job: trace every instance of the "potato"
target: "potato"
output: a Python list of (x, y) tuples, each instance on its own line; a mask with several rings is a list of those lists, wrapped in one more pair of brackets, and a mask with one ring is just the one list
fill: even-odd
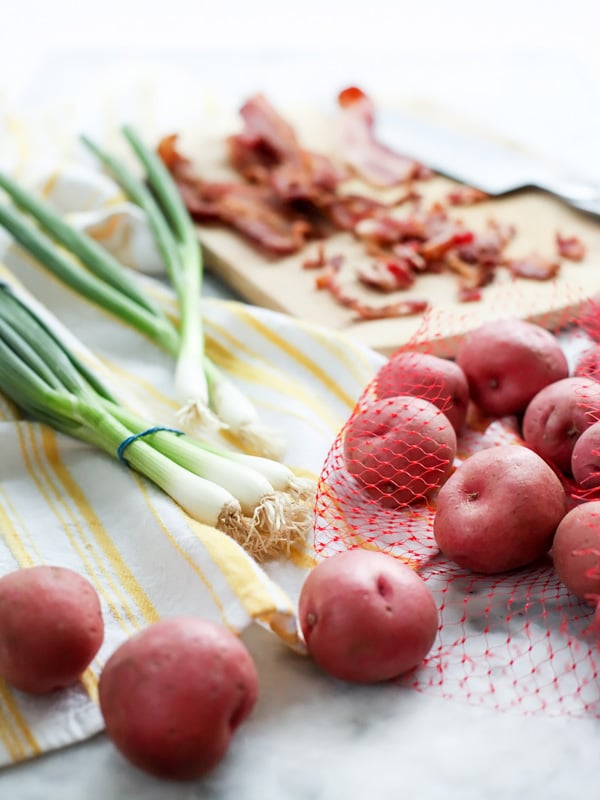
[(486, 414), (497, 417), (518, 414), (524, 410), (529, 402), (542, 388), (556, 381), (567, 377), (569, 373), (567, 360), (556, 338), (548, 331), (537, 325), (518, 319), (489, 321), (467, 334), (458, 347), (456, 361), (467, 377), (471, 399)]
[(400, 395), (412, 395), (427, 400), (443, 411), (457, 433), (462, 427), (466, 418), (469, 400), (469, 391), (466, 377), (462, 369), (453, 361), (424, 353), (409, 351), (401, 351), (391, 357), (378, 371), (375, 381), (375, 393), (378, 398), (385, 398)]
[(395, 558), (375, 551), (349, 550), (322, 561), (310, 573), (302, 586), (299, 603), (300, 624), (310, 655), (325, 672), (341, 680), (363, 683), (384, 681), (403, 674), (420, 664), (431, 649), (437, 633), (439, 622), (437, 607), (430, 591), (424, 581), (408, 566)]
[(475, 453), (460, 466), (442, 488), (437, 498), (433, 532), (438, 546), (445, 556), (460, 566), (476, 572), (491, 574), (512, 570), (534, 562), (549, 550), (557, 526), (566, 512), (566, 494), (560, 481), (551, 468), (537, 455), (526, 447), (518, 445), (506, 445), (489, 448)]
[(66, 687), (77, 682), (98, 651), (104, 639), (104, 626), (101, 608), (97, 592), (89, 581), (71, 569), (57, 566), (38, 565), (13, 571), (0, 579), (0, 676), (14, 687), (27, 693), (42, 694)]
[(574, 369), (574, 376), (586, 378), (593, 380), (600, 381), (600, 345), (597, 344), (584, 351), (579, 358)]
[(444, 482), (450, 473), (457, 448), (456, 434), (446, 416), (429, 401), (410, 396), (398, 396), (374, 401), (358, 411), (350, 420), (344, 435), (344, 456), (347, 469), (358, 481), (366, 493), (385, 507), (393, 508), (427, 499)]
[(600, 422), (596, 422), (584, 431), (577, 440), (573, 449), (571, 461), (571, 471), (577, 483), (583, 488), (588, 489), (600, 486)]
[(590, 501), (574, 508), (566, 514), (557, 529), (552, 548), (552, 557), (557, 574), (562, 583), (576, 596), (596, 606), (600, 597), (600, 501)]
[(99, 685), (100, 705), (108, 735), (119, 750), (134, 765), (158, 777), (182, 780), (194, 779), (204, 774), (217, 764), (228, 750), (233, 733), (250, 713), (257, 699), (257, 675), (253, 660), (243, 643), (225, 627), (196, 617), (174, 617), (154, 623), (122, 644), (112, 655), (102, 672)]
[(600, 417), (600, 384), (589, 379), (572, 377), (561, 380), (544, 388), (531, 400), (524, 414), (522, 429), (523, 436), (528, 445), (546, 460), (551, 462), (566, 475), (570, 475), (573, 449), (580, 435)]

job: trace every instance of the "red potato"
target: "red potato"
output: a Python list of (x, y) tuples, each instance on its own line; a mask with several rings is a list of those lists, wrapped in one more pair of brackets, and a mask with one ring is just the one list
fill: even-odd
[(456, 434), (446, 416), (428, 401), (410, 396), (398, 396), (374, 401), (360, 410), (349, 421), (344, 437), (344, 458), (347, 469), (357, 480), (367, 494), (385, 507), (394, 508), (423, 500), (431, 496), (447, 478), (451, 471), (457, 448)]
[(15, 688), (28, 693), (41, 694), (64, 688), (77, 682), (98, 651), (104, 639), (104, 627), (100, 603), (96, 590), (89, 581), (71, 569), (54, 566), (41, 565), (13, 571), (0, 579), (0, 676)]
[(102, 672), (99, 685), (100, 705), (108, 735), (119, 750), (134, 765), (158, 777), (185, 780), (198, 778), (217, 764), (228, 750), (233, 733), (250, 713), (257, 699), (257, 675), (253, 660), (242, 642), (225, 627), (196, 617), (176, 617), (154, 623), (128, 640), (115, 651)]
[(571, 471), (577, 483), (584, 489), (594, 488), (600, 486), (600, 422), (596, 422), (584, 431), (577, 440), (573, 449), (571, 461)]
[(560, 481), (551, 468), (537, 455), (526, 447), (517, 445), (496, 446), (476, 453), (463, 463), (441, 489), (437, 498), (433, 532), (438, 546), (443, 554), (461, 567), (477, 572), (492, 574), (512, 570), (534, 562), (549, 550), (557, 526), (566, 512), (566, 494)]
[(573, 376), (587, 378), (593, 380), (600, 381), (600, 345), (594, 345), (582, 353), (575, 366)]
[(532, 399), (525, 412), (522, 428), (523, 436), (528, 445), (546, 460), (551, 462), (566, 475), (570, 474), (573, 449), (580, 435), (600, 418), (600, 384), (589, 379), (572, 377), (564, 379), (544, 388)]
[(557, 529), (552, 548), (552, 557), (557, 574), (562, 583), (576, 596), (596, 606), (600, 597), (600, 501), (590, 501), (574, 508), (566, 514)]
[(372, 551), (351, 550), (333, 556), (319, 563), (312, 571), (302, 586), (299, 603), (300, 624), (310, 655), (325, 672), (341, 680), (363, 683), (381, 682), (402, 675), (420, 664), (432, 648), (439, 625), (439, 616), (433, 596), (425, 583), (410, 567), (391, 556)]
[(378, 398), (385, 398), (400, 395), (412, 395), (427, 400), (443, 411), (457, 433), (462, 427), (466, 418), (469, 400), (469, 391), (466, 377), (462, 369), (453, 361), (424, 353), (408, 351), (403, 351), (394, 355), (378, 371), (375, 382), (375, 393)]
[(467, 334), (457, 349), (456, 361), (467, 377), (471, 399), (486, 414), (497, 417), (523, 412), (531, 399), (545, 386), (567, 377), (569, 373), (567, 360), (556, 338), (548, 331), (538, 325), (514, 318), (488, 322)]

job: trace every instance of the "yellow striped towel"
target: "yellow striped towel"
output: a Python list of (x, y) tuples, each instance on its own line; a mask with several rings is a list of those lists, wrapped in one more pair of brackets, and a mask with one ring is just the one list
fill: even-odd
[[(296, 554), (289, 564), (259, 567), (239, 546), (218, 531), (195, 522), (157, 488), (108, 456), (39, 424), (23, 421), (14, 407), (0, 395), (0, 575), (22, 566), (44, 563), (69, 566), (90, 579), (100, 594), (106, 627), (105, 643), (78, 686), (46, 697), (32, 697), (11, 689), (0, 680), (0, 765), (6, 765), (84, 739), (103, 728), (96, 697), (98, 677), (108, 657), (123, 639), (162, 616), (196, 614), (222, 622), (237, 632), (255, 621), (268, 627), (288, 645), (297, 645), (296, 591), (310, 562), (310, 551)], [(300, 474), (317, 475), (332, 442), (382, 358), (334, 333), (269, 311), (229, 301), (206, 299), (203, 306), (209, 355), (247, 392), (268, 424), (282, 431), (287, 439), (286, 463)], [(165, 424), (175, 424), (176, 405), (172, 398), (172, 362), (148, 340), (63, 286), (14, 245), (0, 240), (5, 267), (97, 357), (103, 378)], [(110, 198), (101, 197), (93, 219), (97, 235), (115, 228), (101, 222), (111, 219)], [(167, 309), (174, 310), (172, 297), (160, 284), (147, 277), (148, 288)], [(138, 227), (133, 260), (149, 245)], [(124, 226), (125, 235), (110, 242), (118, 252), (118, 242), (131, 242), (131, 229)], [(64, 189), (60, 173), (48, 187), (57, 194)]]

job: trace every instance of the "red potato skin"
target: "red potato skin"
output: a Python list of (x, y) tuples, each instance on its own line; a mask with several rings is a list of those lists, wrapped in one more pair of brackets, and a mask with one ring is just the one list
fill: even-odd
[(573, 449), (571, 461), (571, 471), (576, 482), (584, 489), (590, 489), (600, 486), (600, 421), (592, 425), (583, 432), (577, 440)]
[(254, 662), (242, 642), (225, 627), (194, 617), (176, 617), (159, 621), (132, 637), (117, 649), (105, 666), (99, 682), (99, 698), (108, 736), (123, 755), (137, 767), (158, 777), (179, 780), (192, 780), (205, 774), (225, 756), (234, 732), (250, 713), (256, 702), (258, 681)]
[(600, 598), (600, 501), (590, 501), (574, 508), (566, 514), (557, 529), (552, 548), (552, 556), (555, 569), (560, 580), (575, 596), (596, 607)]
[(444, 413), (457, 433), (463, 426), (466, 419), (469, 401), (469, 390), (466, 377), (462, 369), (453, 361), (424, 353), (409, 351), (403, 351), (394, 355), (379, 369), (375, 382), (375, 393), (378, 398), (385, 398), (400, 395), (413, 395), (429, 401)]
[(430, 651), (439, 628), (439, 616), (433, 596), (425, 583), (410, 567), (391, 556), (372, 551), (350, 550), (333, 556), (319, 563), (311, 572), (302, 587), (299, 602), (299, 619), (310, 655), (324, 672), (341, 680), (360, 683), (374, 683), (388, 680), (401, 675), (419, 665)]
[(589, 379), (572, 377), (561, 380), (541, 390), (532, 400), (525, 411), (522, 427), (523, 437), (529, 446), (545, 459), (553, 464), (566, 475), (570, 475), (572, 456), (575, 445), (581, 434), (597, 421), (600, 414), (600, 384)]
[(552, 469), (537, 455), (526, 447), (517, 444), (489, 448), (473, 455), (461, 465), (442, 488), (437, 498), (433, 532), (439, 548), (444, 555), (461, 567), (478, 573), (493, 574), (513, 570), (535, 562), (549, 550), (555, 531), (567, 508), (566, 494), (560, 481)]
[(457, 448), (456, 434), (447, 417), (428, 401), (410, 396), (398, 396), (374, 401), (356, 413), (349, 422), (344, 437), (344, 457), (347, 469), (361, 485), (365, 492), (384, 507), (395, 508), (424, 500), (432, 495), (447, 478), (451, 471)]
[(594, 345), (583, 353), (580, 357), (575, 366), (573, 374), (576, 377), (581, 377), (596, 381), (600, 381), (600, 345)]
[(467, 334), (458, 347), (456, 361), (467, 377), (471, 399), (483, 413), (496, 417), (521, 413), (536, 394), (547, 385), (567, 377), (569, 373), (568, 363), (556, 338), (548, 331), (537, 325), (518, 319), (490, 321)]
[(88, 580), (71, 569), (55, 566), (39, 565), (14, 571), (0, 579), (0, 676), (16, 689), (33, 694), (42, 694), (67, 687), (77, 682), (100, 648), (104, 638), (104, 626), (101, 608), (97, 592)]

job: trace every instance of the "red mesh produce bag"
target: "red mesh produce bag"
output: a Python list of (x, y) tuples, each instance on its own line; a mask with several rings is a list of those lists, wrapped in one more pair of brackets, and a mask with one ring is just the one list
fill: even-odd
[[(471, 404), (463, 427), (457, 419), (456, 456), (450, 443), (454, 432), (445, 414), (460, 401), (460, 390), (449, 380), (433, 380), (426, 364), (420, 371), (407, 368), (428, 348), (421, 331), (418, 344), (411, 341), (389, 360), (404, 359), (399, 398), (388, 384), (389, 361), (364, 392), (328, 454), (321, 473), (316, 505), (315, 550), (319, 559), (347, 549), (363, 547), (388, 553), (409, 563), (422, 576), (434, 594), (440, 613), (440, 633), (423, 666), (400, 679), (400, 683), (443, 697), (460, 699), (499, 710), (518, 709), (528, 713), (600, 715), (600, 657), (592, 604), (575, 596), (559, 579), (549, 553), (528, 567), (489, 576), (461, 568), (441, 553), (432, 534), (439, 486), (475, 452), (500, 445), (527, 446), (522, 437), (522, 414), (495, 418), (485, 417)], [(573, 375), (581, 355), (600, 341), (600, 306), (594, 300), (580, 305), (576, 315), (555, 315), (552, 321), (568, 361), (569, 375)], [(551, 465), (559, 475), (567, 493), (567, 509), (600, 496), (600, 489), (583, 487)], [(432, 324), (437, 318), (430, 317), (429, 351), (435, 348), (439, 332)], [(427, 406), (426, 422), (417, 436), (409, 422), (422, 416)], [(579, 401), (590, 414), (589, 424), (600, 418), (600, 409), (588, 409), (584, 392)], [(584, 373), (591, 378), (600, 377), (600, 357)], [(505, 308), (519, 309), (512, 296)], [(415, 406), (409, 396), (421, 398), (421, 406)]]

